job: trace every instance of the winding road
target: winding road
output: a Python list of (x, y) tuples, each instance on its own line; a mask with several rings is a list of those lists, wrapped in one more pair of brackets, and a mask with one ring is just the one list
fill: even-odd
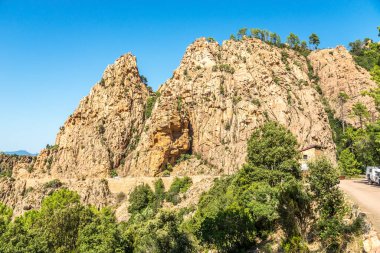
[(366, 213), (369, 219), (372, 223), (377, 232), (380, 233), (380, 186), (376, 185), (369, 185), (365, 179), (358, 179), (356, 180), (342, 180), (340, 183), (340, 187), (359, 207), (364, 213)]

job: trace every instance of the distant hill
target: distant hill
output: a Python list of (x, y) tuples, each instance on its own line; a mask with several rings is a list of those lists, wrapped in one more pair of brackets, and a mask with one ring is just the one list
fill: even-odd
[(0, 152), (1, 153), (7, 154), (8, 155), (12, 155), (27, 156), (35, 156), (38, 154), (34, 154), (27, 152), (29, 151), (21, 150), (17, 150), (19, 151), (14, 151)]

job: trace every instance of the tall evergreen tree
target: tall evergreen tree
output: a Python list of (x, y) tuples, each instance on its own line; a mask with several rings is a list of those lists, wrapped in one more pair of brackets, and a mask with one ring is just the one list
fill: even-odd
[(317, 34), (313, 33), (309, 36), (309, 43), (310, 45), (314, 45), (314, 48), (317, 49), (320, 43), (320, 40)]

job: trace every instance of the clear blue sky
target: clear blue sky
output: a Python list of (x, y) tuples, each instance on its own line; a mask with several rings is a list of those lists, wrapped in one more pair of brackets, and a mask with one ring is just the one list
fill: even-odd
[(206, 1), (142, 1), (52, 0), (0, 0), (0, 150), (6, 151), (24, 149), (36, 153), (48, 143), (54, 143), (56, 133), (67, 117), (73, 112), (80, 100), (100, 78), (105, 67), (127, 51), (137, 55), (140, 72), (148, 77), (149, 83), (155, 89), (172, 75), (189, 43), (202, 36), (213, 37), (219, 41), (226, 39), (242, 27), (262, 28), (277, 32), (284, 39), (289, 32), (294, 32), (304, 39), (313, 31), (320, 36), (322, 47), (334, 47), (339, 44), (345, 44), (358, 38), (370, 37), (377, 38), (376, 28), (380, 23), (380, 0), (366, 0), (276, 1), (272, 0), (248, 1)]

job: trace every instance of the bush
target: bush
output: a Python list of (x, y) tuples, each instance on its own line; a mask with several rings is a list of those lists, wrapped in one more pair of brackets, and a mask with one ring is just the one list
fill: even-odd
[(176, 177), (170, 187), (166, 195), (166, 200), (174, 204), (178, 204), (180, 201), (179, 195), (180, 193), (184, 193), (189, 189), (192, 184), (192, 182), (191, 178), (187, 177), (182, 178), (178, 178)]
[(132, 214), (138, 213), (149, 206), (151, 206), (154, 200), (154, 195), (151, 189), (148, 185), (144, 184), (137, 186), (131, 193), (129, 197), (130, 206), (128, 208), (128, 212)]
[(56, 179), (55, 179), (53, 180), (52, 180), (48, 182), (47, 182), (42, 186), (46, 189), (47, 188), (51, 188), (56, 189), (62, 186), (63, 184), (60, 180)]
[(157, 100), (160, 96), (160, 94), (161, 93), (157, 92), (155, 94), (149, 97), (148, 96), (147, 102), (145, 107), (145, 111), (144, 114), (146, 119), (150, 118), (152, 111)]

